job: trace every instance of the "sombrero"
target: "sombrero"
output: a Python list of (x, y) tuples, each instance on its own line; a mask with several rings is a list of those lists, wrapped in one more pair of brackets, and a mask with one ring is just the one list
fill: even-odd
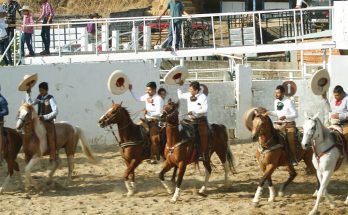
[(26, 10), (32, 12), (32, 10), (29, 6), (25, 5), (18, 11), (25, 11)]
[(36, 83), (38, 79), (38, 76), (36, 72), (35, 74), (27, 75), (24, 76), (23, 79), (18, 86), (18, 90), (21, 91), (26, 91), (32, 88)]
[(107, 82), (108, 90), (113, 94), (118, 95), (122, 94), (127, 91), (129, 86), (130, 82), (126, 74), (119, 70), (116, 70), (109, 76), (108, 83)]
[(255, 115), (255, 110), (258, 108), (254, 107), (250, 109), (245, 112), (243, 116), (243, 121), (246, 128), (250, 131), (252, 131), (252, 122)]
[(313, 75), (310, 81), (310, 87), (315, 95), (322, 95), (323, 93), (328, 91), (330, 86), (330, 77), (328, 71), (325, 69), (320, 69)]
[(178, 84), (181, 80), (185, 81), (185, 79), (189, 76), (188, 71), (186, 67), (182, 66), (179, 65), (174, 67), (165, 75), (164, 80), (165, 83), (170, 85), (174, 85)]

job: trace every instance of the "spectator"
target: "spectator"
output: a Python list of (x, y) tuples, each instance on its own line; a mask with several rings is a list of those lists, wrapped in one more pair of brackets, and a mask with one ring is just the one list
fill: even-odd
[(160, 89), (159, 87), (157, 94), (161, 97), (162, 97), (163, 100), (165, 101), (165, 100), (167, 93), (166, 89), (165, 89), (161, 87)]
[(23, 14), (23, 21), (21, 29), (22, 34), (21, 35), (21, 53), (22, 57), (23, 57), (25, 53), (24, 48), (24, 44), (25, 42), (29, 51), (29, 55), (27, 55), (27, 57), (31, 57), (35, 56), (32, 46), (32, 35), (35, 27), (26, 25), (33, 25), (34, 23), (33, 17), (31, 13), (32, 11), (30, 7), (28, 6), (23, 6), (23, 8), (21, 10)]
[[(52, 20), (55, 14), (54, 13), (53, 7), (51, 5), (48, 0), (41, 0), (41, 14), (37, 21), (43, 20), (42, 24), (52, 24)], [(49, 55), (50, 53), (50, 49), (49, 51), (50, 45), (50, 26), (45, 26), (43, 25), (42, 28), (41, 34), (42, 40), (44, 44), (44, 50), (39, 54), (44, 55)]]
[(20, 11), (20, 5), (17, 1), (13, 0), (7, 0), (3, 5), (3, 6), (7, 13), (6, 21), (7, 21), (8, 26), (6, 29), (8, 37), (9, 37), (9, 41), (11, 41), (14, 35), (14, 31), (16, 27), (16, 17), (17, 11), (22, 18), (22, 15)]
[[(182, 19), (173, 19), (173, 23), (170, 23), (168, 39), (165, 51), (172, 51), (173, 34), (175, 33), (176, 37), (175, 46), (176, 49), (179, 49), (179, 45), (181, 40), (181, 31)], [(158, 18), (157, 20), (160, 20), (161, 18), (166, 12), (169, 9), (171, 13), (171, 17), (182, 17), (182, 13), (188, 16), (190, 15), (184, 10), (184, 6), (181, 0), (169, 0), (167, 6)]]
[[(96, 23), (92, 21), (91, 22), (87, 24), (88, 39), (88, 43), (95, 43), (96, 37)], [(98, 14), (98, 13), (94, 13), (89, 16), (90, 19), (97, 19), (102, 17)]]
[[(7, 48), (9, 43), (8, 38), (8, 36), (6, 31), (7, 25), (5, 22), (5, 18), (7, 15), (7, 13), (2, 5), (0, 7), (0, 51), (2, 56), (5, 52)], [(13, 64), (12, 60), (11, 51), (9, 48), (7, 52), (7, 58), (5, 55), (3, 59), (5, 65), (11, 65)]]

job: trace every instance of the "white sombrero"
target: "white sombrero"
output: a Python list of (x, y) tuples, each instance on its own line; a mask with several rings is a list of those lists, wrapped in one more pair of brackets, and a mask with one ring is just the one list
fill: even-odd
[(310, 81), (310, 87), (315, 95), (322, 95), (323, 93), (328, 91), (330, 86), (330, 77), (328, 71), (325, 69), (321, 69), (316, 72), (315, 72)]
[(108, 83), (107, 82), (108, 90), (113, 94), (118, 95), (122, 94), (128, 90), (130, 82), (126, 74), (119, 70), (116, 70), (109, 76)]
[(187, 68), (183, 66), (175, 66), (165, 75), (164, 80), (165, 83), (170, 85), (174, 85), (178, 84), (181, 80), (185, 81), (185, 79), (189, 76)]
[(23, 79), (18, 86), (18, 90), (21, 91), (26, 91), (32, 88), (36, 83), (38, 79), (38, 76), (36, 72), (35, 74), (27, 75), (24, 76)]
[(29, 6), (25, 5), (18, 11), (25, 11), (26, 10), (32, 12), (32, 10)]
[(252, 131), (252, 125), (253, 127), (252, 123), (254, 122), (252, 122), (255, 115), (255, 110), (258, 108), (254, 107), (250, 109), (245, 112), (243, 116), (243, 121), (246, 128), (250, 131)]

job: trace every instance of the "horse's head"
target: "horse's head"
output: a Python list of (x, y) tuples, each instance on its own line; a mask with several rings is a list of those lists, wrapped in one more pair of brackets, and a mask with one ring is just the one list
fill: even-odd
[(123, 119), (124, 114), (128, 113), (124, 107), (122, 107), (122, 103), (120, 104), (114, 103), (114, 101), (112, 101), (112, 105), (110, 109), (108, 109), (106, 113), (99, 119), (98, 124), (101, 128), (103, 128), (109, 125), (121, 122)]
[(307, 149), (312, 146), (313, 139), (317, 138), (319, 135), (319, 133), (317, 127), (318, 122), (317, 122), (319, 114), (317, 114), (313, 117), (308, 117), (306, 113), (305, 115), (305, 121), (303, 125), (303, 138), (301, 144), (303, 149)]
[(163, 109), (163, 113), (161, 116), (161, 121), (163, 121), (167, 122), (171, 124), (178, 124), (179, 119), (178, 114), (179, 114), (179, 110), (178, 110), (180, 105), (179, 101), (175, 103), (170, 99), (169, 99), (167, 104), (165, 105)]
[(257, 140), (258, 136), (260, 135), (264, 135), (271, 131), (271, 128), (272, 124), (270, 119), (267, 114), (267, 110), (263, 108), (258, 108), (254, 111), (254, 115), (252, 123), (252, 132), (251, 130), (253, 140)]
[(22, 129), (23, 125), (25, 125), (28, 121), (33, 119), (33, 106), (27, 103), (23, 103), (20, 107), (18, 111), (17, 118), (16, 129), (18, 130)]

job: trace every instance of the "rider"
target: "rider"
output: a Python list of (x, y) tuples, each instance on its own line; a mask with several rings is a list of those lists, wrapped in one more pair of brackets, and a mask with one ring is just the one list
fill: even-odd
[(194, 124), (195, 132), (196, 134), (198, 133), (199, 135), (195, 135), (198, 137), (196, 143), (199, 144), (200, 142), (201, 149), (199, 152), (199, 156), (198, 161), (205, 161), (208, 157), (208, 120), (207, 122), (208, 103), (207, 96), (202, 92), (200, 87), (200, 83), (196, 81), (191, 82), (189, 86), (189, 92), (185, 93), (182, 92), (182, 86), (184, 82), (180, 81), (180, 85), (181, 87), (177, 90), (178, 98), (187, 100), (188, 116), (190, 123)]
[(340, 127), (342, 129), (342, 133), (344, 137), (346, 142), (348, 143), (348, 97), (341, 85), (336, 85), (333, 91), (334, 99), (333, 99), (330, 104), (326, 97), (326, 91), (322, 96), (325, 101), (327, 107), (330, 113), (329, 116), (329, 120), (332, 125), (336, 125)]
[[(145, 117), (148, 123), (150, 130), (150, 137), (152, 137), (156, 135), (159, 135), (159, 129), (151, 129), (153, 125), (154, 126), (158, 127), (158, 125), (159, 119), (163, 112), (164, 102), (162, 98), (156, 92), (156, 90), (157, 86), (155, 82), (148, 82), (146, 86), (146, 94), (142, 96), (138, 96), (131, 90), (133, 89), (131, 84), (129, 84), (129, 89), (134, 99), (138, 101), (144, 101), (145, 103)], [(151, 160), (152, 163), (156, 163), (155, 159)], [(157, 153), (153, 151), (152, 153)], [(159, 159), (159, 157), (156, 158)]]
[(274, 102), (274, 111), (269, 111), (268, 114), (274, 116), (278, 118), (278, 121), (275, 122), (275, 124), (280, 126), (284, 126), (290, 151), (290, 158), (294, 164), (298, 164), (298, 159), (296, 156), (296, 145), (297, 141), (296, 136), (296, 125), (295, 120), (298, 116), (297, 110), (295, 108), (293, 101), (288, 98), (285, 98), (285, 89), (282, 85), (278, 85), (276, 88), (275, 93), (276, 100)]
[(8, 104), (5, 98), (1, 94), (1, 84), (0, 87), (0, 166), (3, 160), (2, 148), (3, 140), (3, 134), (4, 116), (5, 116), (9, 114), (8, 108)]
[(33, 101), (31, 97), (31, 89), (27, 90), (26, 98), (26, 102), (29, 104), (34, 105), (38, 105), (38, 114), (40, 119), (45, 127), (47, 131), (47, 141), (49, 146), (50, 152), (50, 163), (55, 162), (57, 162), (57, 152), (56, 147), (57, 149), (56, 140), (56, 132), (55, 128), (54, 121), (58, 113), (57, 105), (55, 100), (53, 96), (49, 94), (48, 93), (48, 84), (47, 82), (43, 82), (39, 84), (39, 94), (35, 100)]

